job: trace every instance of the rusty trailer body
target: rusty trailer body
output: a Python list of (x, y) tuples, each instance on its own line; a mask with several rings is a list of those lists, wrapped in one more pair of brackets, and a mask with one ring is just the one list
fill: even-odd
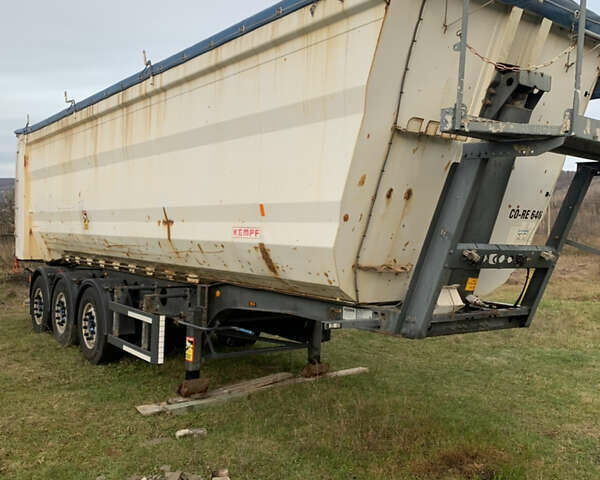
[[(65, 258), (109, 266), (114, 262), (140, 273), (175, 275), (182, 279), (216, 280), (298, 294), (370, 303), (402, 300), (450, 165), (459, 159), (462, 141), (439, 135), (439, 111), (452, 104), (458, 60), (452, 50), (460, 22), (443, 29), (445, 2), (426, 2), (420, 23), (422, 1), (325, 0), (303, 8), (33, 132), (19, 135), (17, 182), (17, 257), (47, 261)], [(569, 32), (546, 19), (530, 15), (519, 8), (498, 4), (477, 12), (471, 34), (473, 46), (490, 58), (517, 65), (540, 64), (569, 47)], [(530, 243), (565, 159), (553, 155), (517, 163), (493, 237), (503, 243)], [(556, 121), (567, 107), (573, 74), (564, 70), (565, 56), (545, 69), (552, 75), (552, 90), (536, 111), (537, 123)], [(495, 70), (489, 63), (471, 61), (465, 102), (471, 111), (478, 110)], [(480, 281), (482, 289), (491, 290), (507, 277), (494, 271)], [(591, 91), (597, 79), (597, 64), (588, 61), (584, 86)], [(460, 1), (449, 1), (448, 19), (460, 18)], [(389, 131), (397, 115), (396, 130)], [(416, 44), (411, 41), (417, 26)]]
[[(440, 127), (440, 110), (454, 104), (459, 66), (457, 48), (464, 2), (460, 0), (349, 0), (291, 1), (287, 0), (218, 35), (147, 69), (39, 124), (18, 131), (16, 206), (16, 241), (18, 258), (86, 268), (95, 271), (121, 271), (143, 278), (197, 286), (218, 283), (353, 306), (398, 304), (404, 301), (449, 172), (460, 161), (464, 145), (471, 141), (464, 132), (444, 133)], [(570, 29), (551, 9), (547, 16), (534, 1), (472, 2), (468, 55), (462, 91), (465, 115), (478, 115), (500, 66), (518, 66), (547, 75), (542, 99), (534, 106), (533, 124), (556, 125), (570, 105), (575, 52)], [(501, 244), (530, 245), (564, 162), (564, 155), (546, 153), (516, 160), (495, 218), (491, 241)], [(593, 36), (584, 45), (587, 58), (582, 67), (582, 107), (590, 100), (597, 84), (599, 64)], [(506, 281), (511, 269), (482, 270), (474, 294), (488, 293)], [(441, 292), (439, 309), (455, 301), (457, 290), (451, 285)]]

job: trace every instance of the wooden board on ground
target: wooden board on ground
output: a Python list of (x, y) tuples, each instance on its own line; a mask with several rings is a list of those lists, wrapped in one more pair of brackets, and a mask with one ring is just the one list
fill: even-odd
[(254, 389), (259, 388), (293, 378), (293, 374), (286, 372), (282, 372), (251, 380), (241, 382), (223, 387), (207, 392), (200, 397), (192, 396), (188, 398), (179, 396), (172, 398), (167, 401), (168, 404), (188, 403), (193, 400), (205, 399), (238, 392), (247, 391)]
[(368, 368), (364, 367), (358, 367), (329, 373), (316, 377), (311, 378), (295, 377), (290, 373), (284, 372), (234, 384), (216, 389), (207, 393), (204, 398), (195, 400), (184, 399), (181, 397), (177, 397), (169, 401), (156, 404), (141, 405), (136, 407), (137, 411), (144, 416), (148, 416), (166, 412), (167, 413), (182, 413), (191, 409), (200, 408), (229, 400), (246, 396), (254, 393), (272, 388), (317, 381), (329, 378), (341, 377), (359, 374), (368, 372)]

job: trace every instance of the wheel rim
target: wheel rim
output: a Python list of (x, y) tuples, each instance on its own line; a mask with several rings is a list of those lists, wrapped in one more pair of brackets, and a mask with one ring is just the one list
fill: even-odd
[(83, 339), (85, 346), (89, 349), (93, 349), (96, 343), (97, 337), (97, 316), (95, 308), (92, 303), (87, 303), (84, 307), (82, 315), (81, 324)]
[(43, 294), (41, 288), (37, 288), (34, 292), (33, 299), (33, 317), (34, 321), (37, 325), (41, 326), (43, 322), (44, 310), (44, 301)]
[(64, 293), (61, 292), (57, 295), (54, 307), (55, 328), (59, 334), (64, 334), (67, 325), (68, 313), (66, 297)]

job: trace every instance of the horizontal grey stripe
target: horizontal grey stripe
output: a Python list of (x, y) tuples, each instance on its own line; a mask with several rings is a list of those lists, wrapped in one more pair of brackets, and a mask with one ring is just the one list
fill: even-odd
[(38, 180), (71, 173), (115, 164), (131, 160), (195, 148), (200, 146), (221, 143), (241, 138), (253, 136), (331, 120), (362, 112), (364, 103), (364, 87), (357, 87), (286, 106), (241, 117), (140, 143), (71, 160), (52, 166), (31, 170), (31, 180)]
[[(338, 222), (340, 213), (338, 202), (297, 202), (290, 203), (264, 204), (265, 212), (265, 217), (260, 217), (259, 204), (217, 205), (188, 206), (180, 207), (166, 207), (167, 217), (176, 224), (181, 222), (200, 223), (237, 222), (258, 222), (262, 223), (277, 222), (304, 223)], [(124, 209), (86, 210), (90, 223), (96, 222), (103, 223), (150, 222), (157, 222), (164, 219), (164, 212), (162, 206), (136, 209)], [(63, 210), (61, 211), (42, 211), (33, 213), (34, 221), (57, 222), (82, 222), (82, 210)]]

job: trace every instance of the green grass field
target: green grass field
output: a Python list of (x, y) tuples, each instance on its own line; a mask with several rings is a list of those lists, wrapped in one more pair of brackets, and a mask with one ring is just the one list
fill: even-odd
[[(274, 389), (181, 416), (139, 417), (135, 405), (164, 400), (173, 394), (183, 372), (183, 353), (172, 354), (164, 366), (156, 367), (128, 357), (110, 365), (94, 367), (84, 361), (77, 348), (62, 349), (48, 334), (34, 335), (22, 304), (26, 287), (10, 282), (1, 286), (0, 347), (0, 478), (17, 479), (125, 479), (134, 474), (156, 474), (161, 464), (206, 476), (213, 467), (229, 467), (232, 480), (401, 479), (600, 479), (600, 275), (591, 258), (565, 258), (531, 329), (433, 339), (415, 342), (373, 334), (346, 331), (334, 333), (333, 341), (324, 347), (324, 358), (336, 369), (367, 365), (370, 374)], [(216, 386), (282, 371), (298, 372), (304, 365), (305, 353), (294, 353), (209, 363), (203, 371)], [(174, 440), (175, 430), (187, 427), (207, 427), (208, 439)], [(496, 294), (507, 301), (517, 297), (521, 287), (518, 278)]]

